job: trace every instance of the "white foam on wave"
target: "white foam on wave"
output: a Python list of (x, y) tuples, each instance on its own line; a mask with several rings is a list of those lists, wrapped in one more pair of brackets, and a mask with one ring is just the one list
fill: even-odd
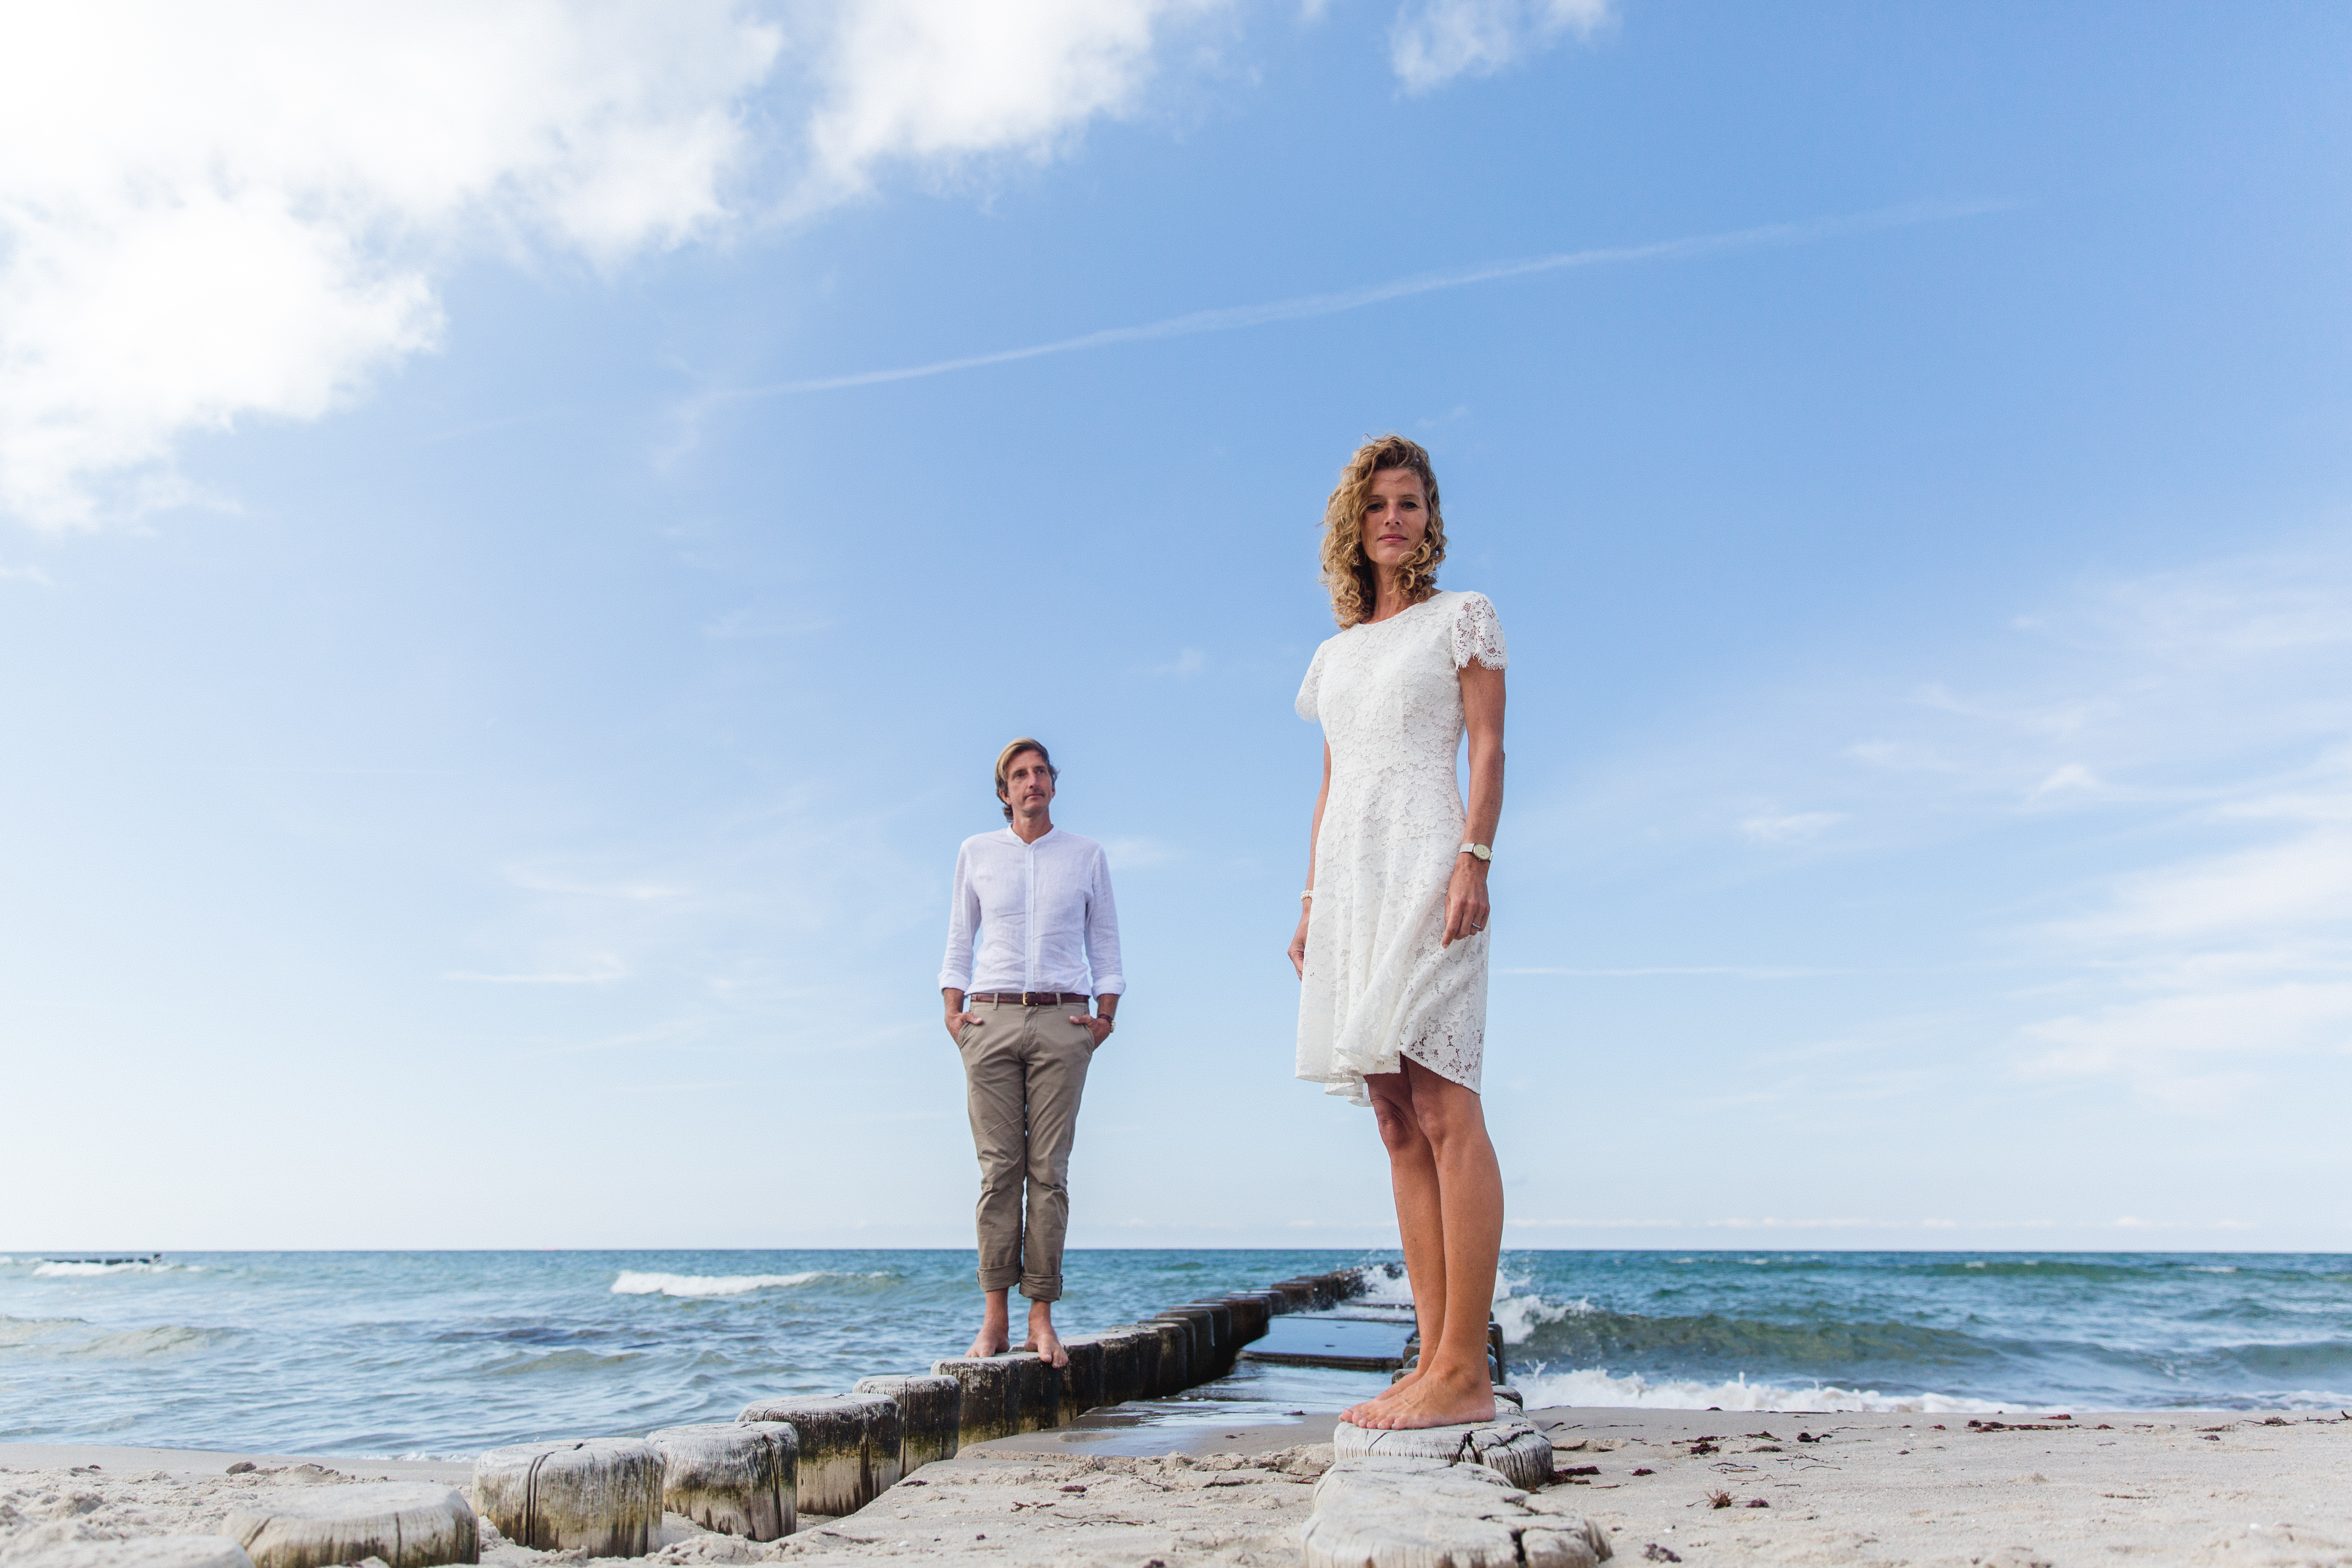
[(612, 1293), (628, 1295), (658, 1295), (695, 1299), (739, 1295), (764, 1289), (797, 1288), (821, 1279), (846, 1277), (821, 1270), (782, 1275), (698, 1276), (622, 1270), (610, 1289)]
[[(1598, 1310), (1586, 1298), (1559, 1304), (1536, 1294), (1519, 1295), (1532, 1281), (1498, 1275), (1491, 1312), (1493, 1320), (1501, 1326), (1506, 1345), (1527, 1343), (1538, 1327)], [(1411, 1307), (1413, 1300), (1408, 1278), (1402, 1265), (1391, 1263), (1370, 1266), (1364, 1271), (1365, 1290), (1354, 1300), (1354, 1304)]]
[(1745, 1380), (1710, 1384), (1695, 1381), (1652, 1381), (1635, 1374), (1615, 1375), (1601, 1368), (1582, 1368), (1555, 1373), (1539, 1370), (1513, 1377), (1530, 1408), (1559, 1406), (1615, 1407), (1696, 1410), (1811, 1412), (1873, 1411), (1905, 1413), (2027, 1413), (2038, 1407), (2015, 1404), (2006, 1405), (1938, 1394), (1896, 1395), (1824, 1385), (1798, 1389)]
[(1492, 1306), (1492, 1319), (1500, 1326), (1506, 1345), (1526, 1343), (1538, 1327), (1572, 1318), (1590, 1315), (1598, 1310), (1587, 1297), (1563, 1303), (1550, 1302), (1538, 1294), (1516, 1295), (1519, 1282), (1507, 1281), (1501, 1286)]
[(162, 1273), (176, 1271), (196, 1271), (196, 1266), (180, 1264), (139, 1261), (104, 1262), (58, 1260), (39, 1262), (32, 1272), (34, 1278), (83, 1278), (137, 1273)]

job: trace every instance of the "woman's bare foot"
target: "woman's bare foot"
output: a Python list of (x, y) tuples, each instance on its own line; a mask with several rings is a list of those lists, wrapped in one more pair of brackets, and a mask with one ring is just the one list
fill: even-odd
[(1419, 1378), (1395, 1399), (1370, 1401), (1351, 1408), (1342, 1418), (1352, 1425), (1368, 1429), (1410, 1429), (1491, 1422), (1496, 1415), (1492, 1388), (1482, 1370), (1470, 1375), (1435, 1372)]
[(1058, 1367), (1067, 1367), (1068, 1356), (1051, 1321), (1050, 1302), (1032, 1302), (1029, 1317), (1027, 1338), (1020, 1348), (1038, 1354), (1050, 1364)]
[(1341, 1419), (1360, 1426), (1367, 1424), (1357, 1419), (1357, 1413), (1385, 1405), (1398, 1398), (1417, 1384), (1421, 1375), (1421, 1368), (1417, 1365), (1401, 1373), (1397, 1380), (1372, 1398), (1350, 1408), (1341, 1415)]

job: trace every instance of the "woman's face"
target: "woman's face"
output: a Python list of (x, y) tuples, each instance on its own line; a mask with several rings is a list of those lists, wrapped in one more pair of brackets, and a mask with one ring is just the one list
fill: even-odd
[(1408, 468), (1393, 468), (1380, 470), (1372, 478), (1370, 495), (1361, 527), (1362, 546), (1370, 562), (1384, 572), (1397, 567), (1419, 549), (1427, 533), (1427, 510), (1421, 476)]

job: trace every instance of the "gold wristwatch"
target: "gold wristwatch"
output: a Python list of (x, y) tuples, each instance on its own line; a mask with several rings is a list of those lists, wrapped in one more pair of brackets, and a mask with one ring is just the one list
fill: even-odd
[(1491, 862), (1493, 856), (1491, 847), (1484, 844), (1465, 842), (1460, 846), (1457, 854), (1465, 853), (1471, 854), (1482, 862)]

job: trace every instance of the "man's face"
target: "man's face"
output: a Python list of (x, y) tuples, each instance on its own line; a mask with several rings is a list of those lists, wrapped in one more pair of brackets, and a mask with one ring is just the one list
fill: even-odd
[(1045, 809), (1055, 795), (1054, 780), (1045, 759), (1036, 752), (1025, 752), (1017, 755), (1007, 767), (1005, 797), (1017, 815), (1033, 816)]

